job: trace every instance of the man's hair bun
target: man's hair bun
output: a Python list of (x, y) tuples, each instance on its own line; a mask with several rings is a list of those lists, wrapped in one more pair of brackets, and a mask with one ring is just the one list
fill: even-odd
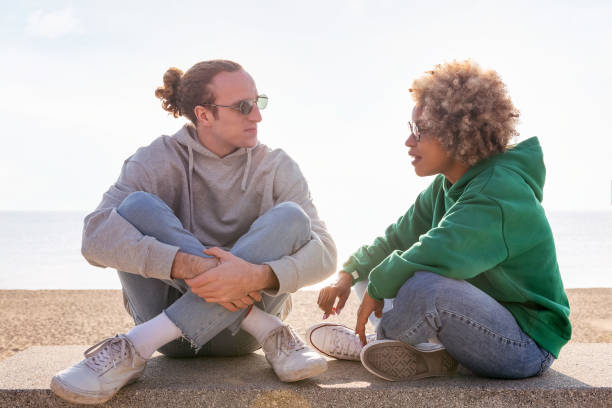
[(155, 91), (155, 96), (161, 100), (163, 109), (172, 114), (175, 118), (181, 116), (179, 88), (180, 82), (183, 75), (183, 71), (175, 67), (170, 67), (165, 73), (163, 77), (163, 87), (158, 87)]

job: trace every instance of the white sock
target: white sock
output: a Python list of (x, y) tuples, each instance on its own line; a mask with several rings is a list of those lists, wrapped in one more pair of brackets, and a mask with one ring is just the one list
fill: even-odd
[(126, 335), (131, 340), (139, 354), (146, 359), (149, 359), (156, 350), (162, 346), (182, 336), (181, 331), (163, 312), (154, 318), (144, 323), (138, 325), (131, 329)]
[(243, 319), (240, 327), (254, 337), (262, 345), (264, 341), (272, 330), (283, 325), (282, 321), (275, 316), (267, 313), (263, 311), (256, 306), (252, 306), (251, 312)]

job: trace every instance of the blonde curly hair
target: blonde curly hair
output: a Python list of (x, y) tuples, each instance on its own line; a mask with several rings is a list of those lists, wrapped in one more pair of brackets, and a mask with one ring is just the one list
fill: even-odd
[(512, 137), (519, 135), (515, 128), (518, 122), (519, 112), (514, 106), (499, 75), (494, 70), (482, 70), (479, 65), (470, 60), (460, 62), (456, 61), (439, 65), (414, 81), (410, 90), (412, 97), (421, 111), (419, 126), (425, 135), (436, 138), (453, 157), (471, 166), (486, 158), (505, 151)]

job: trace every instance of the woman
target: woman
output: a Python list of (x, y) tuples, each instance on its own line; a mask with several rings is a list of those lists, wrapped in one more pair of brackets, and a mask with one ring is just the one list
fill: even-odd
[[(356, 333), (340, 325), (325, 323), (310, 328), (306, 337), (319, 351), (338, 358), (359, 359), (370, 372), (388, 380), (405, 380), (452, 373), (459, 363), (478, 375), (499, 378), (523, 378), (541, 374), (549, 367), (571, 335), (568, 303), (559, 272), (552, 233), (541, 204), (545, 173), (541, 148), (536, 137), (514, 146), (509, 146), (519, 116), (496, 72), (482, 70), (475, 62), (453, 62), (438, 66), (414, 82), (410, 92), (416, 104), (409, 124), (411, 132), (406, 143), (417, 176), (438, 175), (406, 213), (372, 244), (361, 247), (344, 264), (336, 283), (321, 290), (318, 303), (326, 315), (339, 311), (344, 306), (352, 284), (369, 281), (357, 315)], [(365, 337), (365, 324), (372, 313), (382, 318), (377, 326), (377, 340)], [(393, 299), (393, 308), (383, 311), (383, 299)]]

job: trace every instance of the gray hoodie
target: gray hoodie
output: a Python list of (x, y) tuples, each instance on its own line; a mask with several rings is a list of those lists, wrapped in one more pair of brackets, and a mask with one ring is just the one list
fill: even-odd
[(143, 191), (157, 195), (170, 207), (188, 230), (207, 247), (216, 246), (228, 249), (246, 232), (257, 218), (281, 202), (292, 201), (301, 206), (311, 219), (312, 235), (310, 241), (295, 253), (267, 263), (273, 270), (279, 281), (278, 294), (294, 292), (300, 288), (320, 281), (333, 273), (336, 267), (336, 250), (335, 245), (323, 222), (319, 218), (306, 182), (296, 163), (281, 149), (272, 150), (261, 143), (252, 148), (241, 148), (221, 159), (200, 143), (193, 125), (186, 125), (173, 136), (160, 136), (148, 146), (139, 148), (136, 153), (125, 161), (119, 179), (105, 194), (98, 208), (85, 218), (81, 253), (92, 265), (113, 268), (150, 278), (170, 279), (171, 267), (178, 247), (160, 242), (153, 237), (144, 235), (117, 213), (116, 209), (130, 192)]

